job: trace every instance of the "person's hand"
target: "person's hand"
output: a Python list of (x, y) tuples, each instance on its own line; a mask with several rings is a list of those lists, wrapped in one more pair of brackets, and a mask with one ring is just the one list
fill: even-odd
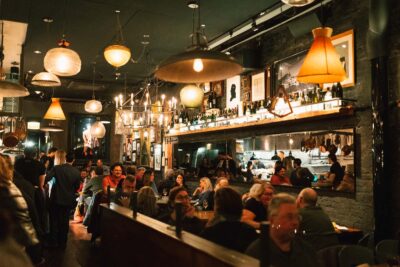
[(130, 203), (130, 199), (127, 197), (121, 197), (119, 200), (122, 205), (123, 206), (127, 208), (128, 208)]

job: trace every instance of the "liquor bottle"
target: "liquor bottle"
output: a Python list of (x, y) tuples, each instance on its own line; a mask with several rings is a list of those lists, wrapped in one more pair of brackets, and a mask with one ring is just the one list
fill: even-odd
[(332, 98), (336, 98), (337, 96), (337, 87), (334, 83), (332, 86), (331, 92), (332, 94)]
[(318, 101), (317, 88), (318, 87), (314, 86), (312, 96), (313, 94), (313, 101), (311, 102), (315, 103), (318, 103)]
[(213, 108), (213, 91), (212, 89), (208, 97), (208, 108), (211, 109)]
[(247, 106), (246, 101), (243, 101), (243, 115), (246, 115), (247, 110)]
[(339, 81), (336, 85), (337, 89), (336, 97), (337, 96), (339, 98), (343, 98), (343, 89)]

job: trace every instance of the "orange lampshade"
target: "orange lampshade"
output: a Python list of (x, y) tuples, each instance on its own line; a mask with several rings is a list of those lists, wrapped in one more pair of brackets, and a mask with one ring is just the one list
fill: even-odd
[(320, 84), (325, 83), (341, 82), (346, 78), (346, 74), (341, 62), (338, 54), (332, 44), (331, 40), (332, 28), (326, 27), (313, 29), (314, 41), (303, 63), (297, 76), (297, 81), (304, 83), (316, 83)]
[(63, 111), (59, 101), (59, 98), (52, 98), (52, 102), (46, 113), (44, 117), (44, 119), (53, 120), (66, 120), (66, 118)]

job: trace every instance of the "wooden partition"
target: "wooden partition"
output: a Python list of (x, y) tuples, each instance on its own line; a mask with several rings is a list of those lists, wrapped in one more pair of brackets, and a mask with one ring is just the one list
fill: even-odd
[(183, 231), (180, 239), (176, 237), (175, 232), (166, 224), (138, 213), (137, 219), (133, 219), (131, 210), (112, 204), (109, 206), (105, 204), (101, 206), (102, 213), (101, 218), (101, 251), (105, 266), (149, 266), (176, 267), (180, 266), (189, 267), (204, 266), (208, 267), (223, 266), (239, 266), (254, 267), (259, 266), (259, 261), (253, 258), (238, 252), (230, 250), (192, 234)]

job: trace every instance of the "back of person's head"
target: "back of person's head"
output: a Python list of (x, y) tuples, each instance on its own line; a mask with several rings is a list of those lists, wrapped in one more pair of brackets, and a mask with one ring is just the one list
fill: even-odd
[(132, 175), (127, 175), (124, 181), (131, 183), (134, 183), (132, 182), (136, 183), (136, 178)]
[(61, 165), (65, 163), (66, 161), (66, 152), (62, 150), (58, 150), (55, 152), (54, 165)]
[(247, 164), (247, 168), (249, 168), (253, 165), (252, 161), (248, 161)]
[(294, 164), (299, 167), (300, 167), (302, 163), (301, 159), (297, 158), (294, 159)]
[(175, 176), (175, 171), (173, 169), (169, 169), (166, 171), (165, 178), (165, 179), (169, 180), (167, 179), (173, 180), (173, 179)]
[(26, 147), (24, 150), (24, 154), (26, 158), (32, 159), (35, 158), (37, 152), (35, 147)]
[(214, 200), (215, 206), (215, 212), (220, 215), (230, 216), (231, 218), (239, 220), (241, 218), (243, 209), (242, 200), (240, 194), (233, 189), (229, 187), (223, 187), (216, 191), (215, 194)]
[(174, 206), (176, 196), (181, 192), (183, 191), (187, 192), (187, 191), (184, 187), (178, 186), (171, 188), (169, 195), (168, 204), (168, 205), (172, 207)]
[(156, 197), (154, 192), (152, 188), (148, 186), (143, 186), (139, 191), (137, 197), (137, 204), (140, 211), (144, 214), (148, 216), (153, 216), (156, 214), (157, 210)]
[(224, 187), (225, 187), (229, 186), (229, 182), (228, 178), (224, 177), (220, 177), (216, 180), (215, 184), (215, 188), (214, 191), (216, 191), (221, 188)]
[(48, 154), (50, 154), (55, 153), (58, 149), (56, 147), (52, 147), (48, 150)]
[(254, 183), (250, 189), (249, 194), (250, 199), (251, 198), (255, 198), (253, 199), (259, 200), (261, 196), (264, 192), (264, 188), (263, 184), (259, 183)]
[(126, 172), (128, 174), (132, 175), (136, 175), (136, 167), (135, 165), (131, 165), (127, 167)]
[(268, 211), (269, 217), (275, 216), (278, 215), (280, 206), (283, 204), (296, 204), (296, 202), (295, 198), (290, 195), (286, 193), (279, 193), (274, 196), (270, 202), (269, 206), (268, 207)]
[(331, 153), (328, 155), (328, 158), (332, 160), (333, 162), (337, 162), (337, 158), (335, 154)]
[(99, 176), (100, 176), (104, 174), (104, 171), (102, 167), (96, 167), (94, 170), (96, 175)]
[(66, 154), (65, 159), (67, 163), (72, 163), (74, 161), (75, 157), (74, 153), (72, 152), (70, 152)]
[(317, 193), (314, 189), (310, 188), (304, 188), (299, 194), (299, 196), (302, 200), (305, 206), (310, 207), (315, 207), (317, 203), (318, 197)]

